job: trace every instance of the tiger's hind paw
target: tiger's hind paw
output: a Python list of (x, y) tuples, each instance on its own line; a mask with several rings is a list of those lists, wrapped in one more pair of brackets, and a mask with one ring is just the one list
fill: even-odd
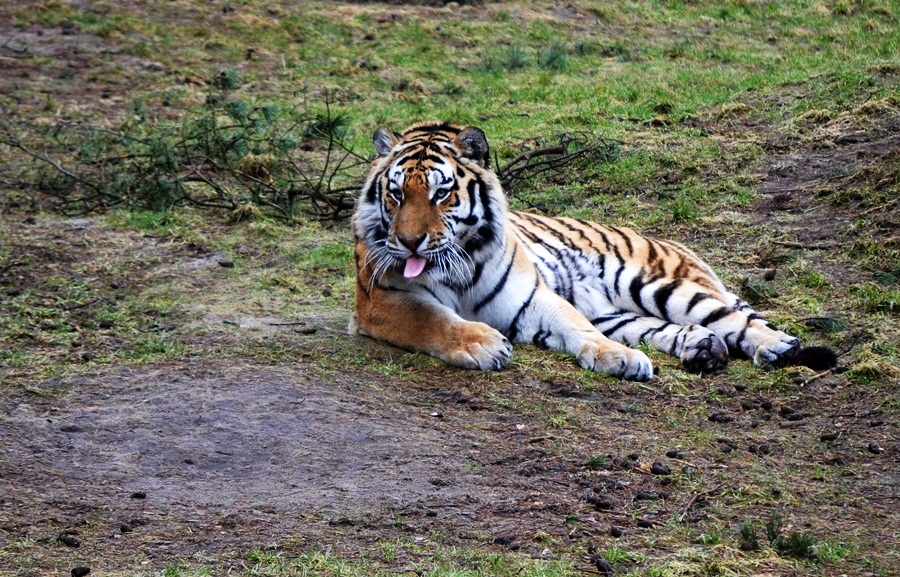
[(576, 357), (581, 366), (590, 370), (603, 373), (626, 380), (639, 381), (649, 381), (653, 375), (653, 367), (649, 359), (643, 352), (620, 345), (611, 341), (589, 341), (583, 345)]
[(687, 372), (708, 374), (726, 370), (729, 359), (727, 345), (717, 336), (707, 329), (699, 330), (703, 327), (698, 327), (698, 330), (693, 330), (686, 336), (680, 360)]
[(784, 333), (781, 333), (781, 338), (772, 341), (762, 346), (758, 347), (753, 357), (753, 363), (767, 370), (784, 367), (794, 364), (801, 347), (799, 340)]

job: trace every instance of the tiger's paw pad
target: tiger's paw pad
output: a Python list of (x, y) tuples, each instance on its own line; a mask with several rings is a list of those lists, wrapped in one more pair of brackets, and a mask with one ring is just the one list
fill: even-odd
[(799, 339), (787, 335), (782, 333), (782, 337), (757, 348), (753, 358), (754, 364), (769, 370), (784, 367), (793, 364), (801, 347)]
[(603, 373), (626, 380), (639, 381), (649, 381), (653, 375), (653, 367), (649, 359), (643, 352), (614, 343), (596, 342), (587, 342), (581, 349), (577, 355), (577, 360), (582, 367), (593, 371)]
[(686, 337), (681, 357), (682, 364), (688, 372), (708, 374), (726, 370), (729, 358), (727, 345), (718, 337), (710, 332), (697, 330), (690, 333)]
[(462, 330), (463, 334), (459, 336), (461, 346), (457, 349), (448, 352), (440, 356), (447, 362), (463, 368), (485, 370), (500, 370), (509, 363), (512, 352), (512, 343), (498, 331), (482, 323), (469, 323)]

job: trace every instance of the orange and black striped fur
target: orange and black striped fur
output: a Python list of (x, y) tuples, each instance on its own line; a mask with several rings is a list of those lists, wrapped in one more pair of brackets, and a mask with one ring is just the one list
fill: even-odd
[(428, 353), (453, 365), (486, 370), (499, 369), (509, 362), (513, 342), (528, 342), (573, 354), (583, 367), (627, 379), (645, 381), (654, 374), (648, 356), (632, 347), (643, 341), (680, 359), (689, 371), (710, 372), (725, 368), (730, 354), (746, 355), (760, 366), (787, 364), (799, 351), (800, 341), (773, 327), (722, 285), (715, 273), (690, 250), (674, 242), (650, 239), (626, 228), (605, 226), (590, 221), (509, 211), (501, 185), (489, 166), (488, 143), (481, 129), (431, 122), (413, 125), (400, 134), (382, 128), (373, 135), (377, 156), (359, 198), (352, 225), (356, 242), (357, 298), (350, 331), (378, 338), (405, 349)]

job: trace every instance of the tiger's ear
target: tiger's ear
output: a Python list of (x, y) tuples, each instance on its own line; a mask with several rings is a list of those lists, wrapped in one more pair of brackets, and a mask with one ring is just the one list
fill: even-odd
[(399, 140), (398, 135), (389, 129), (384, 128), (380, 128), (373, 134), (373, 141), (377, 154), (381, 157), (387, 156)]
[(455, 143), (458, 149), (462, 151), (464, 157), (474, 160), (483, 168), (489, 168), (489, 146), (484, 132), (473, 125), (462, 130), (456, 138)]

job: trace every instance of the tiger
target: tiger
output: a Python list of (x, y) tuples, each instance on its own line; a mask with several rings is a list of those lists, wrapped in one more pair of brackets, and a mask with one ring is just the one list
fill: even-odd
[(714, 373), (726, 369), (731, 356), (748, 358), (759, 367), (772, 368), (789, 364), (800, 356), (800, 340), (776, 328), (724, 286), (710, 266), (682, 244), (641, 235), (627, 227), (609, 226), (578, 218), (556, 217), (511, 210), (498, 177), (491, 169), (488, 139), (479, 127), (434, 121), (415, 124), (398, 133), (381, 127), (372, 135), (376, 154), (357, 200), (351, 226), (355, 244), (356, 299), (349, 325), (350, 333), (372, 337), (410, 351), (425, 353), (456, 367), (499, 371), (510, 362), (513, 343), (527, 343), (573, 355), (581, 367), (625, 380), (646, 381), (655, 375), (651, 360), (636, 346), (645, 343), (678, 359), (687, 372)]

